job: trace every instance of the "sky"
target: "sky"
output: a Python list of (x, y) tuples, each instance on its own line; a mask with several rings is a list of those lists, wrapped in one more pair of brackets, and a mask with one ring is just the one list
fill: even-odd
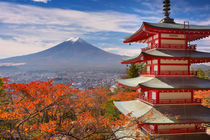
[[(38, 52), (54, 46), (72, 37), (80, 37), (93, 45), (110, 52), (123, 55), (137, 55), (145, 44), (133, 44), (130, 46), (127, 44), (123, 44), (123, 40), (125, 37), (130, 35), (139, 29), (143, 21), (158, 23), (163, 16), (162, 7), (162, 0), (0, 0), (0, 59), (15, 56), (23, 55)], [(174, 18), (176, 23), (183, 23), (184, 21), (188, 21), (192, 24), (197, 25), (210, 25), (210, 0), (171, 0), (171, 18)], [(210, 51), (210, 38), (206, 38), (192, 43), (198, 44), (198, 50), (203, 51)]]

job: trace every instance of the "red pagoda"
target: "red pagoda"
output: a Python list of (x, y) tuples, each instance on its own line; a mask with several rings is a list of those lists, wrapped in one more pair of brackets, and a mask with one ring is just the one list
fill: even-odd
[(206, 126), (210, 124), (210, 109), (201, 105), (201, 99), (194, 99), (194, 92), (198, 90), (210, 90), (210, 80), (197, 78), (196, 72), (192, 72), (190, 69), (191, 64), (210, 62), (210, 53), (196, 51), (197, 45), (190, 44), (190, 42), (202, 39), (210, 36), (210, 26), (201, 26), (189, 25), (189, 22), (184, 22), (184, 24), (176, 24), (173, 19), (169, 17), (170, 5), (170, 0), (164, 0), (164, 4), (163, 8), (164, 12), (164, 18), (158, 23), (152, 23), (144, 22), (138, 31), (124, 40), (124, 43), (147, 43), (147, 47), (142, 49), (142, 52), (138, 56), (129, 58), (123, 59), (122, 64), (142, 63), (146, 65), (146, 71), (140, 72), (140, 76), (136, 78), (118, 80), (119, 86), (130, 88), (138, 91), (139, 95), (137, 100), (117, 102), (114, 102), (115, 106), (125, 115), (132, 112), (132, 116), (138, 118), (142, 123), (140, 129), (144, 132), (150, 135), (151, 138), (166, 137), (169, 139), (175, 136), (177, 137), (174, 139), (181, 139), (182, 135), (186, 139), (210, 139), (206, 132)]

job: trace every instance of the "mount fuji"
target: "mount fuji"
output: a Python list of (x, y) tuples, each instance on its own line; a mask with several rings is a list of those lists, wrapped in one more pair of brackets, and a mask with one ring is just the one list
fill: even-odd
[(16, 65), (15, 67), (21, 68), (29, 70), (52, 70), (75, 69), (73, 70), (82, 69), (102, 69), (102, 70), (106, 69), (110, 70), (111, 69), (121, 69), (122, 65), (120, 64), (121, 58), (122, 56), (110, 53), (102, 50), (88, 43), (84, 40), (80, 38), (76, 37), (77, 38), (71, 38), (53, 47), (43, 51), (37, 53), (21, 56), (13, 57), (5, 59), (0, 59), (0, 64), (23, 64), (19, 66)]

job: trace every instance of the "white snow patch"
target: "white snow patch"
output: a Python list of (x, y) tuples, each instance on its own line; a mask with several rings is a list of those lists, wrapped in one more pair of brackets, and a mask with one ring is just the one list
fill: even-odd
[(66, 40), (67, 41), (76, 42), (81, 38), (77, 37), (72, 37)]

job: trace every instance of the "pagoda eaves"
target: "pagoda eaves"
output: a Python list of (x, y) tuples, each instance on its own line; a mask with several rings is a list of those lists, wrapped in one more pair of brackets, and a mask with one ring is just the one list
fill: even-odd
[(132, 35), (128, 37), (125, 38), (124, 43), (131, 43), (136, 42), (143, 43), (150, 37), (159, 33), (163, 33), (178, 34), (185, 34), (190, 35), (188, 39), (188, 41), (193, 41), (204, 38), (210, 36), (210, 26), (205, 26), (189, 25), (181, 24), (173, 23), (175, 24), (169, 23), (155, 23), (143, 22), (143, 23), (139, 30)]
[(172, 59), (176, 60), (177, 59), (181, 59), (190, 60), (190, 63), (205, 63), (210, 62), (210, 53), (205, 52), (201, 52), (193, 50), (185, 51), (187, 50), (173, 50), (157, 49), (153, 49), (155, 50), (144, 51), (140, 54), (138, 56), (123, 58), (121, 63), (123, 64), (140, 63), (141, 63), (148, 60), (155, 59), (155, 58), (158, 59), (162, 58), (163, 59), (167, 58), (168, 59)]
[(201, 90), (210, 90), (210, 80), (197, 78), (198, 77), (176, 77), (178, 76), (172, 77), (165, 77), (163, 75), (158, 77), (140, 76), (135, 78), (125, 79), (118, 80), (118, 83), (122, 86), (124, 86), (137, 89), (141, 88), (154, 89), (158, 89), (162, 90), (164, 89), (173, 90), (178, 89)]

